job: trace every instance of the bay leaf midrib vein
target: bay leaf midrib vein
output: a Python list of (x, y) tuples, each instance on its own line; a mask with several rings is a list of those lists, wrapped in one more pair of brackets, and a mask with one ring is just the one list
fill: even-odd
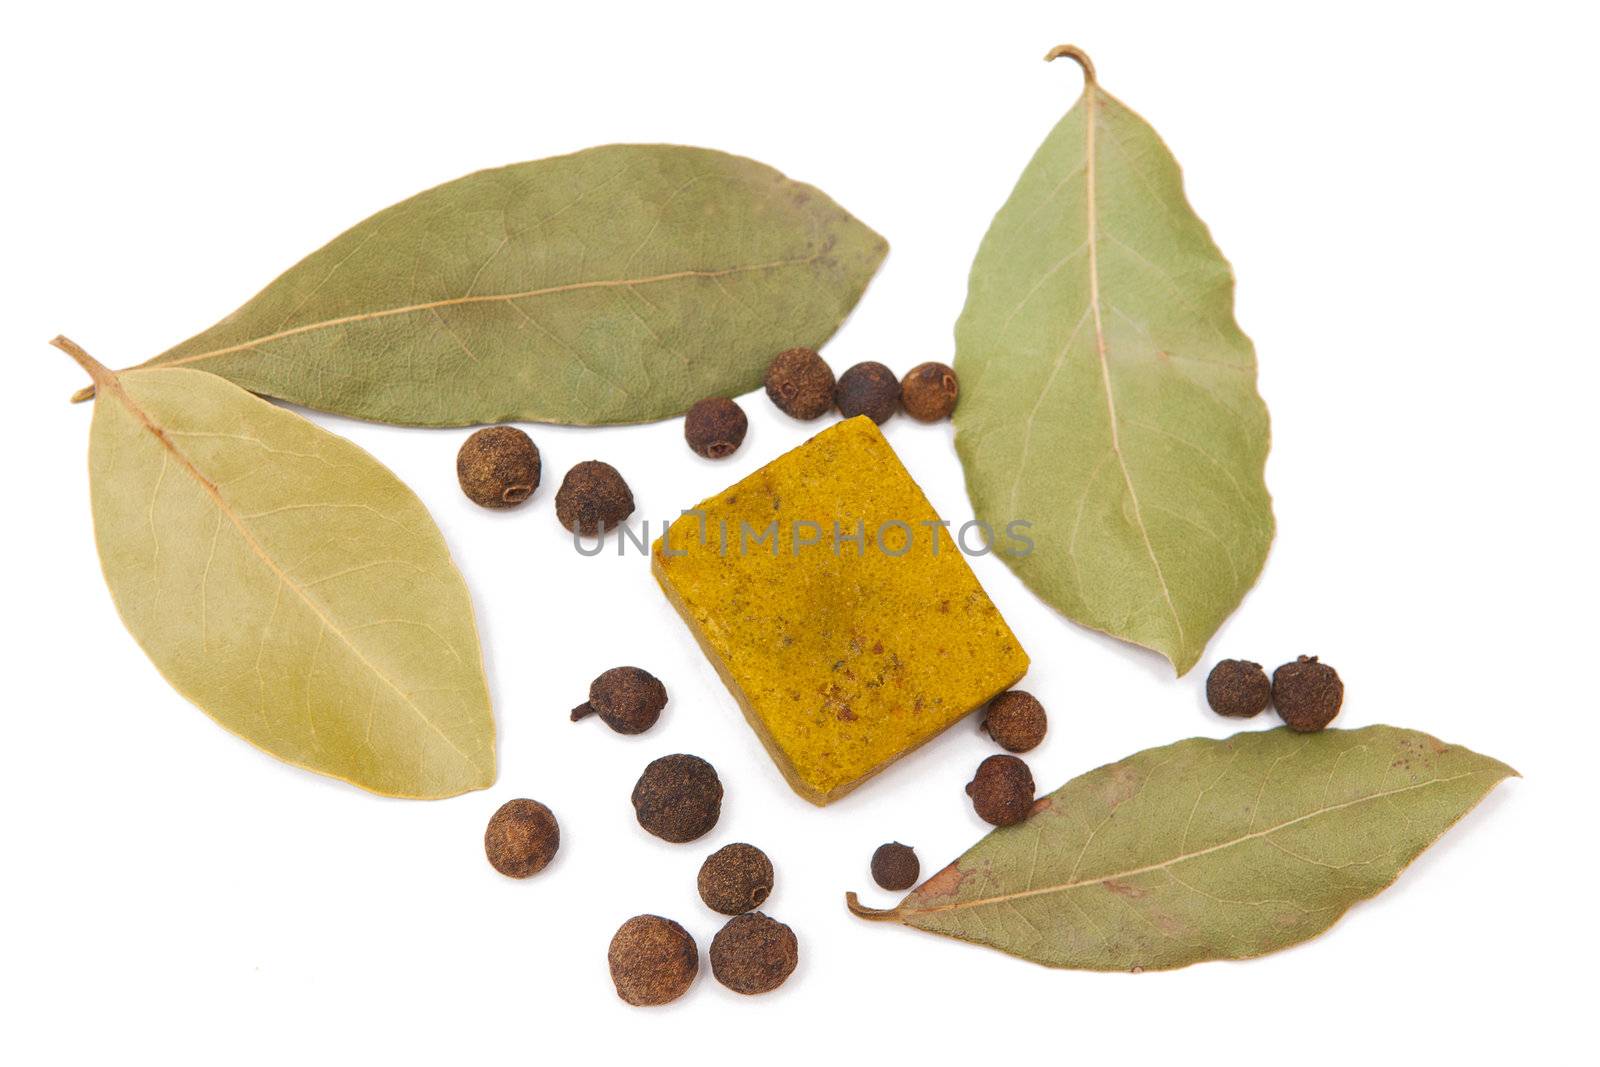
[(1136, 868), (1108, 873), (1061, 884), (926, 908), (904, 908), (901, 915), (935, 914), (1009, 902), (1030, 897), (1070, 891), (1168, 868), (1210, 854), (1276, 833), (1310, 819), (1374, 801), (1432, 786), (1446, 784), (1485, 773), (1479, 769), (1451, 776), (1370, 794), (1337, 804), (1321, 807), (1271, 826), (1200, 849)]
[(1099, 269), (1098, 181), (1097, 166), (1098, 87), (1091, 75), (1085, 87), (1085, 158), (1086, 242), (1088, 249), (1089, 298), (1095, 332), (1096, 348), (1108, 412), (1110, 447), (1117, 458), (1132, 508), (1134, 521), (1152, 565), (1163, 599), (1176, 627), (1179, 649), (1185, 649), (1187, 642), (1184, 627), (1143, 516), (1134, 482), (1120, 443), (1118, 415), (1109, 365), (1107, 340), (1102, 316)]
[(718, 279), (744, 273), (807, 265), (818, 260), (824, 253), (820, 251), (808, 256), (714, 270), (685, 270), (635, 278), (596, 279), (510, 293), (472, 294), (348, 315), (301, 325), (220, 348), (167, 359), (157, 357), (145, 366), (175, 367), (252, 349), (271, 342), (339, 326), (422, 312), (435, 312), (439, 309), (485, 303), (506, 303), (569, 292), (613, 288), (629, 288), (687, 279)]
[(249, 549), (278, 579), (280, 586), (290, 588), (317, 618), (326, 630), (337, 636), (363, 666), (398, 696), (403, 704), (469, 766), (480, 771), (484, 769), (479, 762), (467, 753), (418, 707), (412, 699), (381, 669), (364, 655), (351, 638), (336, 623), (311, 594), (281, 567), (222, 496), (215, 483), (205, 475), (188, 455), (173, 442), (160, 424), (130, 396), (116, 375), (106, 371), (97, 385), (109, 385), (119, 401), (163, 447), (186, 473), (199, 485), (221, 514), (230, 520)]

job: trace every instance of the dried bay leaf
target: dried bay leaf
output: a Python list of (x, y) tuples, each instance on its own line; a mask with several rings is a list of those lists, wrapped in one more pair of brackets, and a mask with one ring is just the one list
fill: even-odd
[(982, 944), (1050, 966), (1097, 970), (1159, 970), (1207, 960), (1252, 958), (1305, 941), (1327, 929), (1350, 907), (1390, 886), (1404, 868), (1514, 770), (1502, 763), (1415, 731), (1374, 726), (1301, 735), (1282, 728), (1216, 740), (1196, 738), (1148, 750), (1082, 775), (1038, 802), (1028, 821), (992, 833), (889, 910), (867, 909), (849, 894), (851, 911)]
[(223, 321), (144, 364), (204, 369), (253, 391), (321, 410), (382, 422), (426, 426), (532, 421), (580, 425), (642, 422), (680, 415), (702, 397), (738, 395), (758, 386), (769, 358), (786, 347), (823, 345), (850, 312), (888, 250), (885, 241), (822, 193), (755, 161), (706, 149), (665, 145), (613, 145), (472, 174), (421, 193), (361, 222), (294, 266)]
[(495, 778), (494, 727), (470, 597), (438, 529), (422, 504), (397, 478), (358, 447), (211, 374), (181, 367), (110, 373), (71, 342), (55, 341), (89, 371), (98, 389), (90, 442), (91, 497), (97, 544), (108, 585), (123, 621), (167, 680), (222, 725), (280, 759), (386, 795), (434, 799), (488, 786)]
[(1233, 319), (1233, 273), (1185, 199), (1178, 165), (1153, 129), (1099, 86), (1085, 56), (1066, 46), (1050, 53), (1079, 59), (1086, 74), (1083, 95), (1047, 137), (992, 223), (972, 266), (967, 303), (956, 327), (956, 366), (962, 383), (955, 438), (976, 515), (998, 530), (1016, 518), (1032, 521), (1033, 552), (1006, 561), (1045, 601), (1083, 625), (1164, 653), (1181, 675), (1196, 663), (1211, 635), (1239, 603), (1261, 570), (1275, 526), (1262, 474), (1270, 439), (1267, 412), (1255, 388), (1254, 348)]

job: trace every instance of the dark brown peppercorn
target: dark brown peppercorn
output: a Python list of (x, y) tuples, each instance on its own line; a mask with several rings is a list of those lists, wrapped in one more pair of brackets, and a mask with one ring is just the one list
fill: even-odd
[(812, 420), (825, 414), (833, 407), (835, 379), (831, 369), (814, 350), (807, 348), (793, 348), (778, 354), (770, 363), (765, 376), (765, 386), (768, 397), (780, 410), (797, 419)]
[(501, 509), (513, 507), (527, 500), (539, 486), (541, 474), (540, 452), (525, 432), (512, 426), (496, 426), (480, 429), (469, 436), (459, 450), (457, 460), (458, 481), (464, 494), (474, 502), (486, 508)]
[(900, 843), (894, 842), (881, 845), (874, 853), (871, 862), (872, 877), (880, 887), (889, 890), (905, 890), (916, 884), (920, 871), (920, 863), (913, 848)]
[(1044, 708), (1037, 699), (1025, 691), (1011, 690), (997, 696), (990, 704), (980, 728), (988, 733), (1002, 747), (1011, 752), (1027, 752), (1041, 743), (1047, 731), (1047, 716)]
[(1217, 663), (1208, 676), (1206, 683), (1206, 698), (1211, 709), (1217, 714), (1229, 717), (1247, 718), (1255, 716), (1267, 707), (1271, 694), (1271, 683), (1260, 665), (1250, 661), (1226, 659)]
[(594, 679), (589, 688), (589, 700), (571, 711), (571, 720), (575, 722), (594, 713), (614, 731), (624, 734), (638, 734), (647, 730), (655, 724), (668, 699), (664, 685), (650, 673), (638, 667), (625, 666), (609, 669)]
[(1035, 785), (1030, 770), (1020, 758), (1009, 755), (995, 755), (987, 758), (981, 763), (972, 782), (967, 785), (966, 790), (978, 815), (990, 824), (1000, 827), (1010, 826), (1026, 819), (1033, 805)]
[(794, 933), (788, 926), (759, 912), (749, 912), (730, 919), (714, 937), (708, 953), (713, 974), (724, 986), (738, 993), (750, 995), (768, 992), (781, 986), (798, 965), (798, 945)]
[(1282, 665), (1273, 674), (1271, 691), (1272, 701), (1282, 719), (1293, 731), (1310, 733), (1322, 730), (1336, 717), (1342, 704), (1343, 688), (1341, 679), (1333, 668), (1318, 662), (1317, 657), (1301, 655), (1296, 661)]
[(618, 527), (634, 511), (634, 500), (630, 489), (618, 471), (607, 463), (592, 460), (581, 462), (568, 471), (557, 493), (555, 502), (558, 521), (569, 530), (590, 538)]
[(908, 414), (921, 422), (935, 422), (949, 417), (955, 408), (959, 393), (958, 379), (953, 369), (943, 363), (927, 362), (914, 367), (901, 382), (902, 405)]
[(680, 924), (659, 916), (647, 914), (632, 917), (618, 929), (609, 946), (608, 962), (612, 979), (619, 997), (632, 1006), (651, 1006), (666, 1004), (680, 997), (693, 982), (698, 972), (698, 951), (694, 940)]
[(684, 430), (687, 443), (696, 454), (709, 459), (721, 459), (733, 454), (739, 447), (747, 433), (748, 419), (741, 407), (731, 399), (716, 397), (700, 400), (687, 413)]
[(891, 370), (882, 363), (869, 361), (855, 364), (841, 375), (835, 390), (835, 403), (844, 418), (866, 415), (880, 425), (888, 420), (900, 406), (901, 386)]
[(703, 862), (698, 875), (698, 891), (705, 904), (713, 910), (726, 915), (736, 915), (755, 909), (768, 898), (774, 883), (774, 868), (763, 851), (750, 844), (740, 842), (727, 845), (713, 853)]
[(665, 840), (676, 843), (692, 841), (712, 829), (719, 819), (723, 788), (713, 766), (699, 757), (685, 754), (675, 754), (656, 759), (648, 765), (636, 784), (631, 797), (639, 824), (650, 833)]
[(558, 850), (560, 841), (559, 827), (556, 818), (546, 805), (530, 799), (513, 799), (500, 807), (489, 820), (484, 837), (485, 852), (491, 865), (502, 874), (514, 878), (525, 878), (537, 873), (546, 867)]

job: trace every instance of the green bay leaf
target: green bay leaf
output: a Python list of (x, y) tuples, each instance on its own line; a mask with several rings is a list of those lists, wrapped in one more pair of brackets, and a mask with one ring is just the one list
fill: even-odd
[(488, 786), (495, 778), (494, 726), (470, 596), (436, 525), (418, 498), (390, 472), (357, 446), (212, 374), (186, 368), (136, 370), (114, 375), (62, 338), (56, 341), (90, 371), (98, 388), (90, 441), (91, 500), (97, 544), (106, 579), (122, 619), (168, 682), (223, 726), (278, 758), (385, 795), (434, 799)]
[(1057, 49), (1086, 65), (1085, 92), (1039, 148), (985, 236), (971, 271), (968, 300), (956, 327), (956, 357), (963, 393), (955, 415), (956, 441), (976, 515), (998, 530), (1017, 519), (1030, 521), (1034, 550), (1006, 561), (1037, 594), (1076, 622), (1166, 654), (1180, 675), (1197, 663), (1209, 638), (1238, 604), (1261, 570), (1275, 527), (1262, 473), (1269, 444), (1268, 414), (1255, 388), (1254, 348), (1234, 320), (1232, 270), (1187, 202), (1178, 165), (1151, 126), (1100, 87), (1081, 52)]
[(203, 368), (257, 393), (368, 420), (426, 427), (525, 420), (580, 425), (644, 422), (678, 415), (703, 397), (737, 395), (759, 386), (769, 358), (789, 346), (821, 347), (848, 315), (888, 250), (884, 240), (819, 191), (752, 160), (706, 149), (665, 145), (613, 145), (472, 174), (421, 193), (364, 220), (294, 266), (226, 319), (144, 364)]
[(854, 912), (985, 945), (1049, 966), (1097, 970), (1160, 970), (1212, 959), (1246, 959), (1289, 947), (1322, 933), (1353, 905), (1389, 887), (1405, 867), (1514, 770), (1500, 762), (1418, 732), (1385, 726), (1302, 734), (1284, 728), (1239, 734), (1223, 741), (1198, 738), (1144, 751), (1081, 776), (1039, 801), (1026, 822), (993, 832), (913, 891), (895, 909), (876, 911), (848, 898)]

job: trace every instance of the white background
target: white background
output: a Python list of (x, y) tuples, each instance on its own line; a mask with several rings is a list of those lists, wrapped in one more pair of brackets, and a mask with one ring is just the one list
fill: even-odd
[[(578, 1057), (759, 1063), (1156, 1060), (1189, 1053), (1236, 1062), (1478, 1058), (1576, 1039), (1592, 993), (1596, 586), (1594, 569), (1596, 309), (1593, 18), (1580, 4), (830, 4), (471, 4), (36, 4), (10, 9), (0, 51), (5, 144), (0, 336), (5, 359), (4, 742), (0, 746), (0, 1061), (47, 1062), (573, 1062)], [(534, 427), (547, 486), (521, 511), (489, 515), (461, 498), (452, 465), (463, 431), (404, 431), (314, 415), (390, 464), (434, 511), (475, 594), (500, 732), (500, 781), (489, 791), (433, 804), (385, 800), (277, 763), (221, 729), (166, 686), (119, 623), (95, 563), (83, 459), (90, 408), (65, 404), (84, 376), (44, 342), (60, 330), (115, 366), (141, 361), (230, 311), (283, 268), (375, 209), (471, 170), (614, 141), (682, 141), (747, 154), (821, 187), (891, 240), (891, 257), (827, 355), (833, 365), (946, 359), (977, 241), (1041, 138), (1080, 90), (1076, 68), (1039, 59), (1062, 40), (1088, 48), (1106, 86), (1153, 122), (1186, 168), (1190, 196), (1239, 274), (1238, 318), (1256, 343), (1275, 436), (1267, 473), (1281, 530), (1260, 582), (1190, 676), (1175, 681), (1160, 657), (1084, 632), (1040, 604), (994, 559), (975, 567), (1035, 659), (1027, 684), (1051, 709), (1051, 736), (1029, 759), (1043, 788), (1152, 744), (1234, 730), (1202, 706), (1204, 669), (1216, 658), (1322, 654), (1348, 683), (1343, 727), (1382, 722), (1423, 729), (1504, 759), (1521, 770), (1384, 894), (1311, 943), (1263, 960), (1135, 976), (1050, 971), (988, 950), (847, 916), (843, 891), (871, 892), (866, 859), (881, 840), (912, 842), (931, 872), (983, 833), (960, 788), (990, 746), (966, 722), (839, 805), (819, 811), (789, 793), (637, 557), (579, 560), (553, 518), (553, 489), (571, 463), (596, 456), (623, 469), (646, 517), (670, 517), (811, 433), (749, 396), (750, 436), (734, 459), (714, 465), (687, 452), (678, 422), (606, 431)], [(718, 924), (693, 891), (696, 866), (713, 847), (744, 838), (768, 849), (779, 871), (769, 910), (798, 931), (804, 962), (778, 994), (740, 999), (708, 977), (668, 1009), (630, 1010), (612, 994), (603, 957), (613, 929), (641, 910), (678, 917), (705, 947)], [(645, 761), (669, 751), (697, 751), (719, 767), (729, 795), (715, 834), (687, 847), (658, 843), (635, 826), (626, 795)], [(560, 858), (539, 878), (513, 883), (482, 861), (481, 828), (499, 802), (523, 794), (547, 801), (564, 827)], [(597, 671), (635, 661), (665, 678), (673, 700), (656, 730), (631, 739), (565, 716)], [(946, 518), (970, 517), (949, 430), (897, 418), (886, 433)]]

